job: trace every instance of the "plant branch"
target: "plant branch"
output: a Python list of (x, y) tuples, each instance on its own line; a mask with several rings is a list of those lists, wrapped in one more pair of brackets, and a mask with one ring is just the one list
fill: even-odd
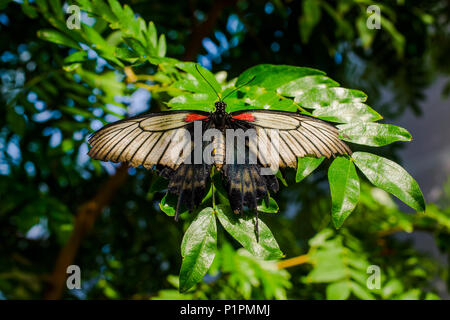
[(307, 263), (309, 262), (309, 258), (308, 254), (304, 254), (306, 255), (303, 255), (288, 259), (284, 260), (278, 262), (277, 267), (278, 265), (278, 269), (284, 269), (296, 266)]
[(66, 244), (61, 250), (59, 254), (52, 274), (49, 280), (50, 286), (44, 297), (45, 299), (52, 300), (60, 299), (64, 290), (67, 275), (66, 272), (68, 266), (74, 263), (75, 258), (81, 243), (83, 239), (93, 227), (95, 221), (102, 211), (109, 203), (119, 188), (125, 181), (128, 175), (128, 165), (121, 165), (117, 170), (99, 190), (97, 194), (90, 200), (82, 205), (79, 209), (76, 215), (74, 229), (69, 239)]

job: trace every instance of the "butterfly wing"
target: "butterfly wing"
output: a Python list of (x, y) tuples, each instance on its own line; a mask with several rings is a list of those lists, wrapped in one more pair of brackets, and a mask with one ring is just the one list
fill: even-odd
[(258, 159), (262, 166), (267, 166), (277, 161), (280, 167), (289, 167), (296, 168), (297, 164), (297, 158), (307, 156), (320, 157), (324, 156), (328, 158), (352, 153), (350, 149), (345, 142), (340, 139), (338, 130), (332, 125), (324, 121), (311, 117), (290, 112), (277, 111), (257, 109), (234, 112), (231, 119), (239, 125), (251, 125), (256, 131), (258, 140), (258, 144), (254, 143), (248, 144), (251, 151), (258, 155)]
[(159, 175), (169, 179), (168, 191), (178, 196), (178, 201), (175, 218), (177, 219), (182, 204), (191, 210), (200, 203), (204, 195), (211, 166), (206, 164), (193, 164), (192, 159), (194, 144), (194, 121), (201, 121), (203, 133), (210, 119), (209, 113), (197, 111), (174, 111), (142, 115), (122, 120), (108, 125), (96, 132), (90, 137), (89, 142), (91, 149), (88, 154), (93, 158), (104, 161), (124, 162), (134, 167), (141, 165), (148, 169), (155, 167)]
[(146, 168), (151, 168), (155, 165), (160, 165), (168, 167), (175, 170), (181, 164), (185, 161), (191, 150), (192, 133), (194, 120), (209, 120), (209, 114), (204, 112), (194, 111), (174, 111), (172, 112), (167, 112), (148, 114), (138, 116), (118, 121), (111, 124), (107, 125), (96, 132), (89, 138), (89, 143), (91, 148), (88, 154), (95, 159), (104, 161), (121, 162), (125, 162), (134, 167), (142, 165)]
[[(278, 192), (278, 182), (274, 174), (279, 167), (297, 167), (297, 161), (298, 157), (310, 156), (319, 157), (324, 156), (328, 157), (346, 154), (351, 154), (351, 150), (339, 137), (338, 130), (332, 125), (320, 120), (295, 113), (257, 109), (253, 110), (238, 111), (231, 114), (229, 125), (234, 128), (255, 129), (256, 133), (246, 141), (246, 161), (249, 160), (249, 155), (253, 155), (257, 163), (238, 164), (234, 159), (225, 163), (222, 172), (232, 209), (236, 212), (242, 212), (244, 205), (251, 209), (256, 209), (258, 200), (264, 199), (268, 202), (269, 192)], [(272, 170), (263, 172), (262, 167), (271, 167)]]

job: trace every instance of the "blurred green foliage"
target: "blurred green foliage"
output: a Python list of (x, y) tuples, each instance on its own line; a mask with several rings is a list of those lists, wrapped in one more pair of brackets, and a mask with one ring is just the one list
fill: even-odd
[[(65, 24), (67, 17), (62, 2), (42, 0), (23, 4), (2, 2), (1, 25), (1, 107), (0, 218), (0, 298), (41, 298), (49, 288), (49, 278), (57, 256), (73, 230), (75, 215), (82, 204), (91, 199), (115, 170), (113, 166), (88, 160), (85, 136), (102, 125), (136, 112), (181, 107), (191, 100), (203, 108), (211, 105), (217, 98), (191, 71), (193, 64), (175, 61), (164, 56), (183, 58), (199, 25), (207, 19), (212, 2), (199, 0), (194, 9), (183, 2), (164, 7), (156, 1), (130, 1), (123, 7), (116, 1), (76, 1), (91, 17), (83, 15), (82, 29), (69, 30)], [(305, 170), (284, 173), (289, 187), (276, 196), (280, 212), (263, 217), (287, 257), (306, 256), (306, 263), (287, 269), (278, 269), (275, 261), (257, 261), (220, 227), (216, 228), (219, 249), (203, 282), (183, 295), (178, 293), (179, 279), (168, 274), (178, 274), (181, 254), (179, 250), (182, 236), (194, 217), (184, 213), (184, 222), (177, 224), (160, 211), (158, 203), (163, 197), (164, 183), (150, 171), (130, 170), (130, 178), (103, 211), (92, 232), (84, 240), (75, 261), (82, 268), (83, 290), (64, 292), (66, 298), (101, 298), (286, 299), (428, 299), (437, 298), (436, 277), (448, 283), (449, 275), (445, 263), (420, 252), (409, 242), (393, 234), (423, 230), (432, 235), (442, 252), (449, 253), (450, 213), (445, 197), (438, 205), (428, 205), (426, 213), (412, 215), (400, 211), (387, 193), (361, 182), (360, 204), (339, 230), (332, 228), (326, 170), (331, 161), (327, 161), (299, 184), (294, 184), (320, 164), (305, 163)], [(204, 70), (216, 88), (233, 86), (233, 79), (248, 67), (264, 62), (308, 66), (324, 70), (345, 86), (362, 89), (369, 94), (374, 117), (381, 113), (388, 119), (398, 116), (408, 108), (420, 114), (418, 105), (423, 91), (437, 74), (448, 73), (445, 53), (448, 46), (448, 4), (444, 1), (338, 1), (258, 2), (238, 1), (235, 5), (225, 8), (208, 36), (202, 40), (204, 48), (198, 55), (198, 62), (218, 72), (214, 76)], [(295, 97), (294, 104), (311, 107), (315, 116), (340, 116), (319, 113), (314, 104), (334, 100), (336, 82), (319, 74), (310, 81), (283, 86), (278, 93)], [(367, 5), (379, 4), (382, 14), (382, 29), (369, 31), (364, 26)], [(273, 78), (257, 84), (268, 92), (243, 92), (257, 101), (280, 103), (270, 92)], [(366, 144), (379, 146), (398, 140), (410, 140), (409, 135), (400, 129), (386, 128), (393, 141), (365, 138)], [(366, 287), (368, 265), (381, 267), (381, 289), (371, 290)], [(347, 90), (345, 97), (362, 105), (368, 96), (356, 90)], [(368, 136), (357, 128), (347, 128), (351, 140)], [(398, 145), (383, 147), (382, 155), (393, 159)], [(230, 97), (228, 104), (242, 109), (241, 97)], [(296, 96), (293, 85), (310, 89), (307, 95)], [(383, 89), (392, 92), (392, 101), (382, 100)], [(235, 84), (244, 83), (251, 75), (241, 74)], [(194, 97), (185, 96), (185, 90), (193, 92)], [(315, 90), (319, 83), (325, 90)]]

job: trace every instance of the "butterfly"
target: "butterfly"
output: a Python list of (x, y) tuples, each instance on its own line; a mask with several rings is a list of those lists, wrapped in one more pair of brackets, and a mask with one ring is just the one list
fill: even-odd
[(169, 180), (168, 193), (178, 196), (175, 218), (177, 221), (182, 205), (191, 211), (200, 204), (205, 194), (213, 166), (219, 171), (232, 209), (236, 213), (242, 213), (245, 207), (256, 212), (256, 223), (258, 219), (257, 205), (260, 200), (269, 201), (269, 194), (277, 192), (279, 188), (278, 181), (275, 175), (278, 168), (297, 168), (297, 158), (308, 156), (328, 158), (352, 153), (350, 149), (339, 137), (339, 132), (333, 125), (321, 120), (294, 112), (290, 112), (258, 109), (234, 111), (230, 113), (226, 111), (227, 105), (218, 95), (219, 101), (215, 102), (215, 111), (182, 110), (143, 114), (106, 125), (91, 136), (88, 141), (91, 147), (88, 156), (98, 160), (116, 162), (124, 162), (133, 167), (143, 166), (148, 169), (155, 169), (159, 175)]

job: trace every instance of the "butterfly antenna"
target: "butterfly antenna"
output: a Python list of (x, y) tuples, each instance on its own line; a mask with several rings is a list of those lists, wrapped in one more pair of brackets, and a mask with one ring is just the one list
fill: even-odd
[(200, 71), (197, 64), (195, 64), (195, 67), (198, 72), (200, 75), (211, 88), (213, 89), (217, 96), (220, 102), (221, 100), (222, 102), (222, 100), (219, 95), (217, 91), (215, 89), (210, 83), (203, 75)]
[(236, 88), (226, 95), (222, 100), (222, 101), (224, 100), (233, 93), (243, 87), (247, 85), (254, 80), (256, 76), (253, 76), (250, 80)]

